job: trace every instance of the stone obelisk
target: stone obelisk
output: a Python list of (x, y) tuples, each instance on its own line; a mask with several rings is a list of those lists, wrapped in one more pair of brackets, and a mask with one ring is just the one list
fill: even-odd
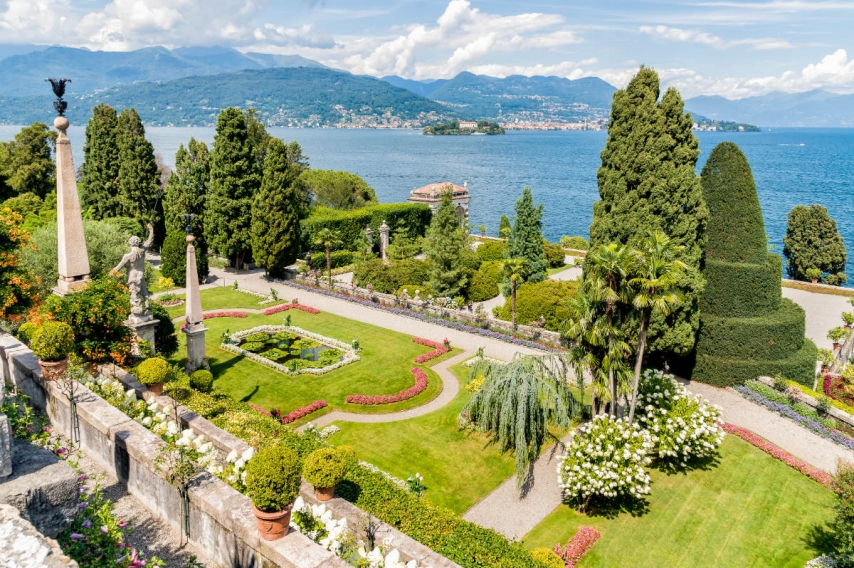
[(187, 242), (186, 257), (186, 314), (184, 331), (187, 342), (187, 356), (186, 371), (188, 375), (201, 368), (208, 369), (205, 344), (205, 334), (208, 329), (204, 327), (195, 250), (193, 243), (194, 238), (191, 234), (186, 237)]
[(60, 295), (64, 295), (86, 284), (89, 279), (90, 269), (84, 233), (80, 203), (77, 188), (75, 169), (73, 165), (71, 145), (66, 133), (69, 123), (64, 114), (67, 104), (63, 99), (65, 84), (70, 80), (60, 79), (59, 81), (49, 80), (57, 97), (54, 106), (59, 115), (54, 119), (54, 125), (59, 132), (56, 143), (57, 213), (58, 247), (58, 270), (59, 276), (55, 292)]

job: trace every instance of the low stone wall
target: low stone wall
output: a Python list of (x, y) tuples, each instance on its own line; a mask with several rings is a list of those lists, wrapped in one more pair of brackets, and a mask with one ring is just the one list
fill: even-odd
[(77, 562), (66, 556), (62, 551), (56, 541), (43, 535), (29, 522), (20, 516), (18, 510), (12, 506), (0, 504), (0, 554), (0, 566), (9, 567), (32, 568), (78, 568)]
[[(828, 415), (845, 423), (854, 428), (854, 416), (831, 405), (827, 411)], [(801, 392), (799, 395), (799, 399), (808, 405), (814, 408), (818, 407), (818, 401), (813, 397)], [(774, 386), (774, 381), (771, 377), (763, 376), (759, 376), (758, 380), (769, 386)]]

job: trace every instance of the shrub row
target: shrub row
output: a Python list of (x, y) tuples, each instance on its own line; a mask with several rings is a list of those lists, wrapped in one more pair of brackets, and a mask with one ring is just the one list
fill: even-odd
[[(552, 331), (560, 331), (571, 315), (567, 305), (568, 301), (576, 295), (578, 282), (572, 281), (544, 280), (543, 282), (522, 284), (517, 290), (516, 322), (520, 324), (526, 325), (539, 319), (541, 315), (545, 317), (545, 328)], [(502, 307), (495, 309), (495, 315), (500, 319), (507, 321), (512, 321), (512, 300), (509, 296)]]
[[(429, 266), (427, 262), (414, 259), (395, 261), (387, 266), (381, 259), (375, 259), (357, 265), (354, 270), (354, 280), (358, 281), (361, 287), (365, 287), (368, 283), (372, 284), (376, 292), (390, 294), (395, 293), (401, 286), (422, 283), (429, 281)], [(421, 292), (426, 297), (425, 289)]]
[(779, 255), (769, 254), (764, 264), (730, 263), (706, 258), (706, 267), (704, 274), (707, 281), (705, 291), (700, 300), (700, 308), (703, 313), (714, 315), (726, 315), (732, 317), (750, 317), (765, 314), (777, 309), (781, 299), (781, 286), (782, 264)]
[(416, 380), (415, 385), (395, 395), (350, 395), (345, 398), (347, 403), (363, 405), (369, 405), (390, 404), (407, 400), (413, 398), (427, 389), (429, 383), (427, 374), (421, 368), (412, 368), (411, 371)]
[[(354, 263), (354, 258), (357, 253), (345, 250), (340, 251), (335, 251), (330, 253), (330, 261), (333, 269), (348, 265)], [(313, 253), (309, 264), (312, 269), (325, 271), (327, 268), (327, 264), (325, 251), (318, 251), (320, 252)]]
[(805, 314), (802, 308), (790, 300), (783, 299), (778, 310), (766, 315), (755, 317), (722, 317), (706, 315), (702, 318), (697, 341), (697, 351), (719, 357), (763, 360), (772, 360), (785, 358), (799, 350), (803, 344), (805, 331)]
[(405, 202), (404, 203), (380, 204), (353, 210), (337, 210), (322, 208), (315, 209), (310, 216), (300, 222), (300, 232), (304, 250), (318, 250), (313, 243), (315, 234), (325, 226), (338, 233), (344, 249), (353, 250), (359, 248), (354, 245), (369, 225), (374, 232), (374, 244), (379, 242), (378, 229), (385, 220), (392, 233), (399, 227), (404, 226), (408, 229), (410, 239), (424, 235), (433, 215), (428, 205)]
[(815, 375), (815, 369), (817, 358), (817, 348), (812, 341), (805, 339), (802, 347), (788, 358), (775, 360), (748, 360), (720, 357), (698, 352), (692, 376), (693, 380), (721, 387), (727, 387), (743, 383), (748, 380), (755, 379), (760, 376), (780, 374), (803, 385), (812, 386)]

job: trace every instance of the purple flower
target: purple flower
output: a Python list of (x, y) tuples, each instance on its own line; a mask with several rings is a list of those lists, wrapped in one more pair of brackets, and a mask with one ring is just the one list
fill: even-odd
[(88, 507), (88, 501), (84, 501), (78, 504), (78, 508), (82, 510)]
[(118, 526), (121, 527), (125, 527), (127, 523), (123, 521), (119, 521)]
[(87, 529), (91, 528), (91, 521), (88, 519), (87, 519), (82, 523), (82, 527)]
[(106, 525), (102, 525), (100, 528), (101, 532), (105, 534), (108, 533), (108, 528)]
[(81, 482), (87, 479), (87, 475), (85, 474), (80, 474), (78, 477), (78, 481), (82, 481)]
[(71, 540), (73, 541), (77, 541), (82, 539), (85, 536), (79, 533), (72, 533), (70, 536)]

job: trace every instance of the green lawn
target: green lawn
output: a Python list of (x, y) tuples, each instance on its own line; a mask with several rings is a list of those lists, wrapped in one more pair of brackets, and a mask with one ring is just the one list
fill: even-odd
[(547, 275), (550, 276), (564, 271), (569, 269), (574, 268), (574, 264), (565, 264), (559, 267), (551, 268), (547, 268)]
[(706, 470), (695, 470), (685, 474), (667, 475), (658, 471), (652, 471), (653, 483), (647, 511), (640, 515), (622, 512), (614, 518), (581, 515), (567, 505), (562, 505), (524, 538), (524, 544), (530, 548), (565, 543), (581, 525), (593, 526), (602, 533), (602, 537), (580, 563), (581, 567), (623, 566), (642, 567), (803, 567), (806, 561), (826, 550), (825, 525), (832, 517), (832, 493), (805, 476), (734, 436), (727, 436), (720, 450), (720, 459)]
[[(448, 406), (429, 414), (407, 421), (378, 424), (361, 424), (345, 422), (336, 422), (342, 431), (329, 440), (336, 445), (352, 445), (361, 458), (403, 479), (416, 472), (422, 473), (428, 488), (424, 498), (435, 504), (449, 508), (458, 513), (464, 512), (514, 473), (513, 456), (500, 454), (483, 436), (460, 429), (457, 424), (457, 416), (471, 395), (462, 387), (459, 395)], [(451, 368), (463, 385), (469, 369), (459, 364)]]
[[(202, 306), (204, 310), (209, 310), (235, 308), (263, 309), (277, 305), (279, 303), (285, 303), (284, 298), (280, 302), (261, 305), (263, 298), (233, 290), (231, 287), (219, 287), (206, 289), (201, 291)], [(166, 309), (172, 318), (182, 316), (186, 313), (186, 307), (183, 303), (182, 305)], [(185, 294), (177, 294), (178, 298), (185, 299)]]
[[(269, 316), (251, 315), (245, 318), (217, 318), (205, 320), (209, 330), (206, 335), (207, 354), (216, 380), (214, 385), (237, 399), (252, 403), (266, 409), (275, 407), (286, 413), (320, 399), (326, 400), (332, 408), (361, 413), (386, 413), (407, 409), (424, 404), (438, 395), (442, 388), (441, 379), (425, 365), (416, 365), (412, 360), (419, 355), (428, 352), (429, 348), (412, 342), (409, 336), (323, 312), (315, 315), (294, 310)], [(349, 343), (353, 338), (358, 339), (362, 348), (361, 360), (324, 375), (309, 375), (289, 376), (219, 348), (222, 334), (227, 331), (232, 332), (266, 324), (282, 324), (285, 314), (290, 314), (292, 324), (317, 333)], [(351, 394), (395, 394), (412, 386), (415, 380), (410, 369), (416, 366), (424, 368), (429, 376), (429, 385), (426, 391), (409, 400), (394, 404), (370, 406), (347, 404), (344, 399)], [(176, 362), (183, 362), (186, 356), (186, 342), (181, 335), (181, 348), (174, 358)], [(202, 298), (205, 309), (211, 309), (207, 296)], [(246, 298), (251, 301), (252, 297), (230, 291), (232, 295)], [(427, 363), (431, 366), (442, 359), (438, 358)], [(309, 419), (318, 417), (323, 413), (314, 413)], [(220, 292), (220, 288), (203, 292)], [(443, 357), (452, 357), (453, 351)], [(426, 338), (436, 341), (442, 338)]]

